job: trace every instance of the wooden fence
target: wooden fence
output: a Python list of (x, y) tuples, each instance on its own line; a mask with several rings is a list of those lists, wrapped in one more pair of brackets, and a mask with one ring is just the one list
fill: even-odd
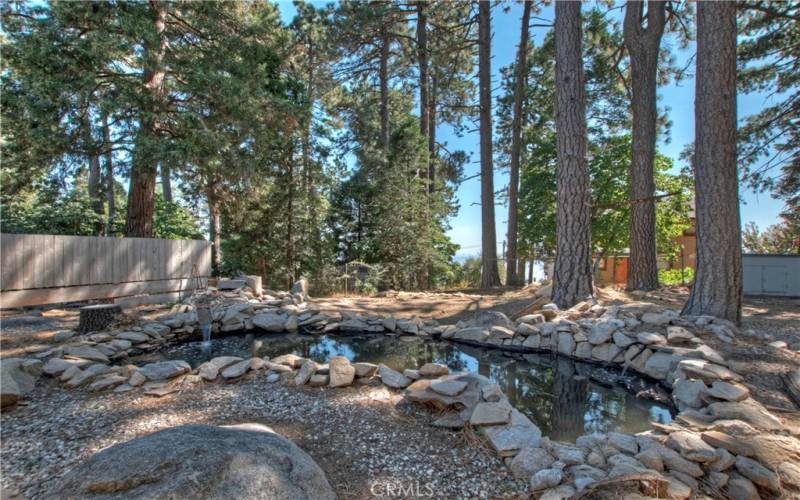
[(179, 240), (20, 234), (0, 234), (0, 308), (6, 308), (94, 299), (105, 299), (147, 294), (161, 294), (179, 292), (195, 288), (197, 279), (210, 276), (211, 262), (210, 242), (203, 240)]

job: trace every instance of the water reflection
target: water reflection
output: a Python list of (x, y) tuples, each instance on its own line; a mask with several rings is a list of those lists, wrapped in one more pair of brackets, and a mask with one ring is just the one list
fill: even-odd
[[(668, 407), (649, 400), (637, 398), (621, 385), (609, 385), (606, 381), (620, 378), (619, 374), (557, 356), (531, 354), (510, 356), (497, 350), (486, 350), (447, 342), (425, 341), (415, 338), (408, 342), (398, 337), (377, 336), (369, 337), (310, 336), (293, 334), (266, 336), (256, 338), (228, 337), (214, 341), (211, 351), (202, 351), (193, 343), (177, 346), (165, 355), (171, 359), (185, 359), (195, 366), (213, 357), (224, 355), (250, 356), (254, 346), (256, 355), (271, 357), (291, 353), (325, 363), (333, 356), (342, 355), (353, 361), (383, 363), (395, 369), (418, 367), (427, 362), (446, 364), (452, 371), (477, 372), (496, 382), (508, 396), (511, 403), (537, 424), (545, 434), (556, 440), (572, 440), (584, 433), (616, 431), (637, 432), (648, 429), (650, 420), (667, 424), (671, 419)], [(629, 376), (625, 380), (643, 386), (644, 382)], [(602, 384), (597, 381), (598, 375), (604, 375)]]

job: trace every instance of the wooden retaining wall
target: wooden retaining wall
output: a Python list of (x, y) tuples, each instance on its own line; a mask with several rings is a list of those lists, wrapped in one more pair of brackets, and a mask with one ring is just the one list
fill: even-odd
[(179, 292), (196, 287), (197, 278), (207, 278), (211, 272), (211, 242), (203, 240), (167, 240), (163, 239), (96, 237), (26, 234), (0, 234), (0, 308), (8, 308), (96, 299), (108, 299), (147, 294), (161, 294)]

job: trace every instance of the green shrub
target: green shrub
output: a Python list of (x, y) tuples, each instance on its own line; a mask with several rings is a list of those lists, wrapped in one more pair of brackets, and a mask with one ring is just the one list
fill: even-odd
[(694, 278), (694, 272), (691, 267), (687, 267), (682, 270), (680, 269), (659, 269), (659, 282), (663, 285), (679, 285), (683, 284), (687, 285), (693, 282)]

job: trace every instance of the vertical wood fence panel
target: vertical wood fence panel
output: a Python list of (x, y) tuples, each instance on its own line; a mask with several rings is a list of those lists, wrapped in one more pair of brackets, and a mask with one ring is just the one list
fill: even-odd
[(102, 298), (114, 298), (147, 293), (152, 294), (182, 291), (197, 284), (189, 282), (195, 277), (206, 278), (211, 274), (211, 242), (203, 240), (172, 240), (141, 238), (122, 238), (21, 234), (0, 234), (0, 308)]

